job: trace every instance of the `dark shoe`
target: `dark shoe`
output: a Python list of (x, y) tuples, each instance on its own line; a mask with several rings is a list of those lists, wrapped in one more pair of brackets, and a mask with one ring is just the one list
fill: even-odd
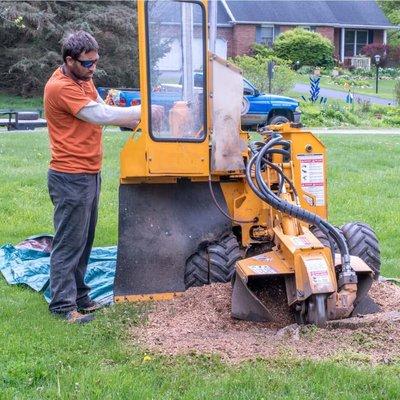
[(78, 310), (80, 313), (87, 314), (91, 313), (103, 307), (103, 305), (97, 302), (90, 300), (90, 301), (86, 303), (82, 306), (78, 305)]
[(86, 315), (82, 314), (76, 310), (73, 310), (68, 312), (62, 313), (53, 313), (56, 315), (64, 319), (69, 323), (73, 323), (84, 324), (89, 322), (93, 320), (94, 319), (94, 315)]

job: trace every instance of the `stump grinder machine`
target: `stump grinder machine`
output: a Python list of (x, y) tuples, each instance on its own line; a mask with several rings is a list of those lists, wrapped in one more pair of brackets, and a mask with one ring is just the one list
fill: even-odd
[[(116, 275), (114, 285), (115, 302), (171, 299), (191, 287), (216, 282), (233, 282), (232, 299), (232, 317), (256, 321), (273, 320), (269, 307), (272, 303), (283, 302), (292, 309), (298, 323), (312, 323), (322, 325), (328, 320), (377, 311), (377, 305), (367, 296), (370, 286), (379, 273), (380, 263), (378, 241), (372, 229), (362, 222), (349, 223), (340, 228), (332, 226), (327, 219), (326, 148), (311, 132), (293, 124), (265, 127), (256, 134), (241, 131), (240, 118), (247, 108), (243, 96), (243, 78), (240, 70), (215, 54), (215, 22), (208, 23), (208, 1), (138, 0), (138, 33), (142, 114), (140, 124), (122, 149), (119, 197), (119, 238)], [(153, 121), (151, 109), (156, 103), (164, 109), (163, 122)]]

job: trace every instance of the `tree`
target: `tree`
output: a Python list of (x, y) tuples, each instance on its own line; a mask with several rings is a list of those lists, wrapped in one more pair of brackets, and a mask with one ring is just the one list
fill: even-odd
[(273, 46), (274, 51), (277, 56), (283, 59), (289, 60), (293, 63), (299, 61), (301, 65), (317, 66), (322, 67), (331, 67), (334, 65), (333, 52), (334, 48), (330, 40), (317, 33), (305, 30), (306, 29), (297, 28), (285, 32), (279, 35)]
[(95, 79), (97, 85), (118, 87), (123, 86), (139, 87), (139, 76), (136, 19), (136, 1), (106, 1), (102, 2), (68, 1), (29, 1), (19, 2), (3, 1), (0, 6), (0, 47), (3, 55), (0, 59), (0, 86), (1, 90), (29, 96), (34, 95), (40, 95), (47, 80), (58, 65), (62, 63), (60, 52), (60, 42), (63, 36), (73, 30), (83, 29), (94, 35), (99, 43), (101, 56)]
[(295, 74), (284, 60), (270, 54), (269, 50), (262, 48), (265, 46), (254, 46), (253, 51), (254, 55), (251, 56), (246, 55), (234, 57), (231, 61), (243, 71), (245, 77), (255, 85), (257, 89), (263, 92), (267, 92), (269, 88), (267, 70), (268, 62), (272, 61), (275, 64), (274, 69), (274, 76), (272, 80), (271, 93), (280, 95), (283, 94), (292, 88), (295, 82)]
[[(400, 0), (378, 0), (378, 4), (381, 8), (385, 15), (393, 25), (400, 25)], [(400, 46), (400, 32), (397, 30), (389, 30), (388, 35), (388, 44), (392, 47)]]

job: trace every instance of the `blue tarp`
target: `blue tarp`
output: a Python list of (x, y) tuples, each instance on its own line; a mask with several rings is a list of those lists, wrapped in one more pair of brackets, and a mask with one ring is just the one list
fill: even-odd
[[(49, 279), (51, 240), (50, 236), (31, 237), (16, 246), (8, 244), (0, 247), (0, 271), (9, 285), (19, 284), (24, 284), (30, 287), (37, 292), (43, 292), (47, 302), (49, 302), (50, 296)], [(113, 284), (116, 264), (117, 246), (105, 247), (93, 248), (91, 253), (87, 271), (85, 281), (91, 288), (90, 295), (92, 299), (101, 303), (111, 303), (113, 294)]]

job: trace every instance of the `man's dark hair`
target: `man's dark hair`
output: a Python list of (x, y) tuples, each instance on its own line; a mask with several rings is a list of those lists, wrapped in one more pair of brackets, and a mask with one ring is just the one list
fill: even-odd
[(98, 51), (99, 47), (97, 42), (93, 36), (85, 31), (81, 30), (68, 34), (62, 41), (62, 56), (65, 63), (67, 57), (69, 56), (76, 60), (80, 55), (83, 51), (85, 53), (91, 51)]

